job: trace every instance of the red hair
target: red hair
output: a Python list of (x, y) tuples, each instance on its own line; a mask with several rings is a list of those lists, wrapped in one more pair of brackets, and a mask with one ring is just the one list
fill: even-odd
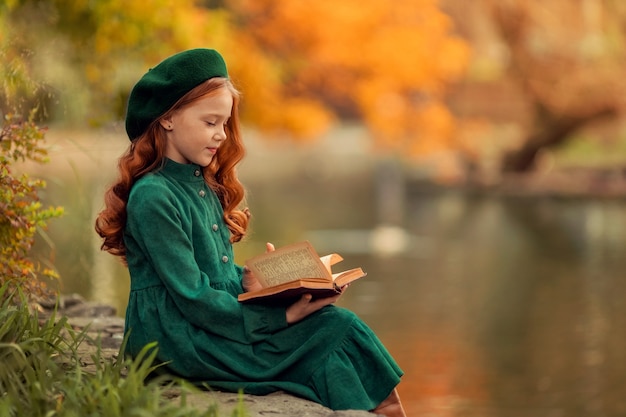
[(123, 235), (126, 223), (126, 208), (131, 188), (135, 182), (149, 172), (159, 169), (165, 157), (166, 139), (163, 127), (159, 124), (159, 120), (203, 97), (213, 95), (221, 88), (226, 88), (233, 94), (233, 105), (230, 118), (226, 125), (227, 140), (223, 143), (209, 165), (203, 169), (203, 176), (206, 182), (216, 193), (221, 203), (224, 213), (224, 220), (230, 231), (232, 243), (240, 241), (246, 234), (249, 215), (238, 208), (245, 195), (243, 186), (238, 179), (235, 168), (245, 154), (241, 134), (238, 113), (239, 93), (228, 79), (218, 77), (209, 79), (188, 92), (164, 114), (152, 123), (142, 135), (133, 141), (126, 152), (119, 160), (119, 178), (104, 194), (105, 207), (99, 214), (95, 223), (95, 230), (104, 239), (100, 248), (126, 261), (126, 248), (124, 244)]

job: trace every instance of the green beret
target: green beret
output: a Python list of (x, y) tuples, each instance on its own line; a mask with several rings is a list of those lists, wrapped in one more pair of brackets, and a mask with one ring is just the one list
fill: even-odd
[(228, 78), (226, 65), (221, 55), (216, 50), (200, 48), (184, 51), (169, 57), (147, 72), (132, 89), (128, 102), (125, 126), (130, 140), (134, 140), (146, 131), (149, 125), (168, 110), (184, 95), (192, 89), (210, 78), (219, 77)]

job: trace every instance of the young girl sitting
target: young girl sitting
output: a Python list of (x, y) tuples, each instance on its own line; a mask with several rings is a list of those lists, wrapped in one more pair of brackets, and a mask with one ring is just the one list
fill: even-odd
[(158, 361), (167, 362), (167, 371), (196, 383), (205, 383), (213, 388), (262, 395), (280, 390), (317, 402), (335, 410), (348, 409), (370, 410), (389, 416), (405, 416), (396, 388), (403, 373), (373, 332), (352, 312), (333, 305), (339, 296), (314, 300), (308, 294), (288, 307), (238, 303), (237, 294), (258, 288), (259, 284), (251, 272), (233, 262), (233, 243), (244, 238), (250, 216), (248, 210), (239, 208), (245, 194), (234, 170), (244, 154), (238, 115), (239, 95), (229, 79), (225, 62), (219, 53), (210, 49), (193, 49), (171, 56), (147, 72), (137, 83), (130, 94), (126, 118), (126, 130), (131, 141), (129, 149), (119, 160), (119, 180), (105, 193), (105, 207), (96, 220), (96, 230), (103, 239), (102, 249), (120, 257), (128, 266), (131, 279), (130, 296), (126, 312), (127, 352), (134, 357), (148, 342), (158, 342)]

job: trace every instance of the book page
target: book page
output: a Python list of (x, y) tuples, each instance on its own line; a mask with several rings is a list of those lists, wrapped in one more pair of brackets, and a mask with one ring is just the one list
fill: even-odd
[(332, 254), (320, 257), (320, 259), (329, 273), (333, 274), (332, 273), (331, 267), (337, 263), (342, 261), (344, 259), (339, 255), (334, 253)]
[(312, 247), (308, 242), (300, 242), (300, 243), (289, 245), (253, 258), (247, 261), (246, 264), (253, 272), (263, 287), (268, 287), (295, 280), (309, 278), (329, 279), (329, 273)]

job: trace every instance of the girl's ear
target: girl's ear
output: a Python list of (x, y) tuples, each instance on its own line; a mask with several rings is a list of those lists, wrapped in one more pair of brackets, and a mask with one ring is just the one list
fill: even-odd
[(173, 126), (172, 119), (170, 118), (164, 119), (166, 118), (162, 118), (158, 120), (160, 121), (159, 122), (162, 127), (167, 130), (172, 130)]

